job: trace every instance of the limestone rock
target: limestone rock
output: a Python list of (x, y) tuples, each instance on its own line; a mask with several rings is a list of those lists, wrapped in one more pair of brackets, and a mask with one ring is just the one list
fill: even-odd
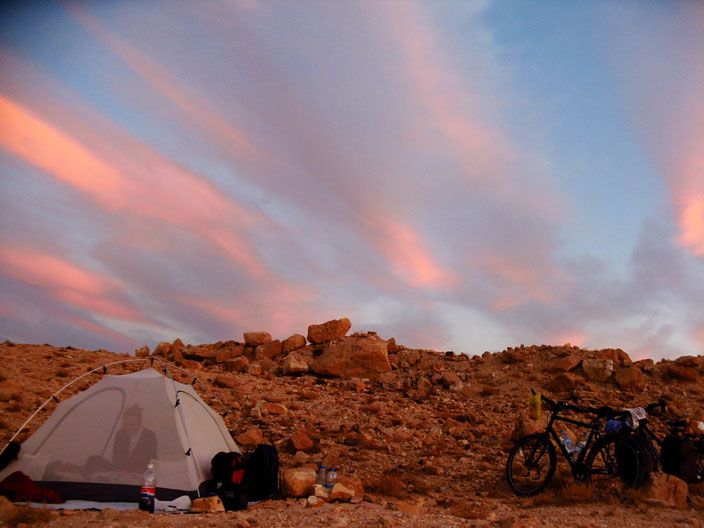
[(559, 371), (568, 372), (578, 367), (583, 360), (576, 354), (572, 354), (559, 359), (552, 367), (552, 371)]
[(575, 388), (576, 381), (574, 375), (565, 372), (557, 375), (551, 379), (547, 386), (548, 390), (552, 392), (566, 392), (571, 390)]
[(252, 428), (237, 436), (235, 439), (238, 445), (250, 447), (254, 447), (263, 442), (263, 435), (262, 431), (258, 428)]
[(582, 370), (587, 378), (592, 381), (606, 381), (611, 377), (614, 367), (614, 363), (612, 359), (584, 359), (582, 362)]
[(351, 337), (331, 343), (327, 346), (322, 355), (315, 359), (311, 367), (316, 374), (346, 378), (376, 378), (382, 373), (391, 371), (387, 350), (386, 342), (375, 336), (369, 337)]
[(149, 357), (150, 353), (149, 347), (147, 346), (142, 346), (142, 347), (136, 350), (135, 351), (135, 356), (139, 358), (142, 358)]
[(271, 335), (267, 332), (261, 331), (255, 332), (245, 332), (244, 335), (245, 344), (248, 346), (254, 346), (254, 347), (270, 342), (272, 339)]
[(258, 360), (264, 358), (273, 359), (282, 352), (282, 344), (280, 340), (274, 340), (263, 344), (257, 345), (255, 349), (254, 358)]
[(244, 371), (250, 361), (244, 356), (239, 356), (234, 358), (226, 360), (224, 364), (225, 370), (229, 372), (240, 372)]
[(160, 342), (155, 348), (152, 355), (167, 358), (170, 352), (171, 348), (171, 344), (164, 342)]
[(345, 336), (351, 327), (351, 322), (346, 318), (328, 321), (319, 325), (309, 325), (307, 338), (310, 343), (315, 344), (320, 344)]
[(191, 503), (190, 510), (192, 512), (224, 512), (226, 511), (223, 504), (221, 500), (216, 494), (212, 496), (199, 498), (194, 499)]
[(306, 505), (306, 507), (310, 508), (314, 508), (321, 507), (325, 505), (325, 501), (322, 499), (314, 495), (312, 495), (307, 498)]
[(641, 390), (645, 388), (645, 379), (640, 370), (636, 367), (631, 366), (631, 367), (622, 368), (617, 371), (614, 377), (617, 384), (621, 389), (628, 390)]
[(330, 496), (331, 500), (334, 500), (346, 502), (350, 501), (355, 495), (354, 489), (350, 488), (339, 482), (334, 484), (334, 485), (331, 491)]
[(215, 385), (222, 388), (234, 388), (238, 386), (237, 380), (233, 377), (225, 375), (220, 375), (215, 377), (214, 382)]
[(688, 485), (683, 480), (668, 474), (658, 472), (651, 474), (649, 481), (645, 485), (642, 492), (647, 502), (654, 504), (682, 509), (687, 508)]
[(300, 374), (308, 372), (309, 368), (308, 364), (299, 353), (295, 352), (291, 352), (284, 360), (282, 366), (284, 375), (293, 375)]
[(311, 450), (314, 446), (314, 442), (306, 433), (302, 431), (298, 431), (292, 435), (289, 439), (289, 446), (292, 451), (296, 451), (303, 452)]
[(282, 353), (288, 353), (298, 349), (304, 347), (306, 343), (306, 338), (302, 335), (298, 334), (294, 334), (282, 342)]
[(284, 469), (282, 473), (282, 493), (288, 497), (305, 497), (312, 494), (314, 485), (316, 480), (316, 471), (311, 467), (302, 467), (298, 468), (292, 468)]

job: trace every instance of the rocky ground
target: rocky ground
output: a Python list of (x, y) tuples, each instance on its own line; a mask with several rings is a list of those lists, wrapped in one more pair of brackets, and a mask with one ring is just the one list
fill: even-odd
[[(634, 363), (622, 349), (585, 350), (570, 346), (522, 346), (474, 357), (407, 348), (369, 333), (347, 335), (351, 324), (344, 319), (310, 327), (307, 336), (296, 335), (280, 341), (263, 332), (245, 333), (244, 340), (197, 345), (162, 343), (151, 353), (146, 347), (135, 352), (144, 360), (107, 367), (110, 374), (124, 373), (139, 369), (152, 355), (174, 362), (192, 374), (178, 374), (185, 383), (197, 378), (196, 389), (223, 416), (237, 443), (246, 449), (263, 440), (279, 448), (287, 497), (260, 503), (245, 512), (149, 515), (139, 512), (51, 512), (31, 510), (0, 504), (0, 517), (7, 525), (102, 526), (344, 526), (486, 526), (508, 528), (547, 526), (704, 526), (704, 485), (683, 486), (658, 480), (648, 491), (614, 488), (596, 491), (573, 483), (561, 459), (558, 471), (545, 492), (529, 500), (513, 496), (504, 478), (506, 457), (516, 435), (540, 426), (527, 418), (529, 389), (585, 405), (636, 406), (663, 398), (668, 403), (665, 418), (676, 417), (704, 420), (704, 356)], [(0, 347), (0, 441), (3, 445), (28, 416), (53, 393), (75, 377), (103, 364), (135, 357), (100, 350), (93, 351), (5, 342)], [(340, 501), (326, 502), (307, 499), (312, 492), (303, 477), (321, 462), (337, 467), (351, 493)], [(60, 394), (63, 400), (97, 381), (99, 374), (90, 374)], [(32, 421), (20, 440), (36, 429), (56, 405), (52, 402)], [(655, 429), (663, 419), (653, 418)]]

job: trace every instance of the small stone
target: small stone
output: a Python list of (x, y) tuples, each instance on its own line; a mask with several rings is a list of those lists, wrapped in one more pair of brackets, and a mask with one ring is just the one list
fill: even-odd
[(249, 447), (253, 447), (263, 442), (263, 435), (262, 431), (258, 428), (252, 428), (234, 438), (238, 444)]
[(213, 496), (198, 498), (194, 499), (191, 503), (190, 510), (192, 512), (224, 512), (226, 511), (220, 497), (215, 495)]
[(310, 508), (314, 508), (321, 507), (325, 505), (325, 501), (318, 497), (313, 495), (312, 495), (307, 498), (307, 503), (306, 507)]

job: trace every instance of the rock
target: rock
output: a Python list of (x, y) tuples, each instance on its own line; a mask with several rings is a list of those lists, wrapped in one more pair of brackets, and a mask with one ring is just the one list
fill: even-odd
[(552, 371), (559, 371), (568, 372), (574, 369), (579, 366), (582, 360), (579, 356), (575, 354), (571, 354), (556, 361), (552, 366)]
[(200, 362), (215, 362), (216, 351), (203, 347), (189, 347), (187, 348), (183, 348), (179, 350), (184, 358)]
[(361, 392), (365, 390), (366, 386), (365, 382), (361, 379), (357, 378), (351, 378), (347, 383), (347, 388), (356, 392)]
[(256, 332), (245, 332), (244, 335), (245, 344), (248, 346), (252, 346), (255, 347), (269, 342), (272, 340), (271, 335), (267, 332), (261, 331)]
[(561, 373), (552, 378), (548, 384), (547, 389), (552, 392), (556, 392), (557, 393), (570, 391), (575, 388), (576, 382), (574, 375), (567, 373)]
[(260, 364), (258, 363), (251, 363), (247, 365), (245, 369), (247, 373), (252, 375), (254, 376), (258, 376), (262, 374), (262, 368)]
[(292, 468), (284, 469), (282, 473), (282, 492), (285, 497), (305, 497), (312, 494), (314, 485), (316, 480), (316, 471), (311, 467), (301, 467), (299, 468)]
[(307, 498), (307, 502), (306, 507), (310, 508), (314, 508), (321, 507), (325, 505), (325, 501), (318, 497), (314, 495), (312, 495)]
[(343, 319), (331, 320), (319, 325), (310, 325), (308, 329), (307, 340), (312, 344), (320, 344), (331, 341), (334, 339), (342, 337), (348, 332), (351, 327), (351, 322), (346, 318), (341, 318)]
[(236, 379), (233, 377), (225, 375), (219, 375), (215, 377), (214, 382), (215, 385), (222, 388), (229, 388), (231, 389), (237, 387), (238, 384)]
[(414, 366), (420, 361), (421, 357), (421, 352), (417, 350), (405, 350), (399, 353), (399, 359), (401, 362), (405, 362), (410, 366)]
[(136, 350), (135, 351), (135, 356), (139, 358), (142, 358), (149, 357), (150, 353), (150, 350), (148, 346), (142, 346), (142, 347)]
[(214, 360), (215, 364), (222, 364), (227, 360), (232, 358), (236, 355), (234, 350), (230, 348), (225, 348), (215, 351)]
[(419, 398), (424, 399), (428, 397), (431, 393), (433, 389), (433, 385), (430, 380), (423, 376), (420, 376), (417, 381), (417, 393)]
[(355, 495), (355, 490), (346, 486), (338, 481), (334, 485), (331, 491), (330, 496), (331, 500), (334, 500), (346, 502), (350, 501)]
[(306, 343), (306, 338), (302, 335), (298, 334), (294, 334), (282, 342), (282, 353), (288, 353), (298, 349), (304, 347)]
[(346, 378), (376, 378), (382, 373), (391, 371), (386, 345), (386, 342), (377, 337), (361, 337), (357, 338), (351, 337), (336, 341), (328, 345), (321, 356), (313, 360), (311, 368), (316, 374)]
[(171, 348), (171, 344), (164, 342), (160, 342), (155, 348), (152, 355), (167, 358), (170, 352)]
[(263, 435), (262, 431), (258, 428), (252, 428), (237, 436), (235, 439), (238, 445), (250, 447), (254, 447), (258, 445), (263, 442)]
[(311, 450), (314, 446), (314, 442), (306, 433), (302, 431), (298, 431), (290, 437), (288, 442), (291, 449), (293, 451), (303, 452)]
[(224, 364), (225, 370), (229, 372), (240, 372), (244, 371), (250, 361), (244, 356), (239, 356), (234, 358), (226, 360)]
[(597, 358), (602, 359), (611, 359), (615, 365), (623, 367), (632, 365), (632, 361), (626, 352), (620, 349), (605, 349), (598, 352)]
[(622, 368), (617, 371), (614, 377), (616, 383), (622, 390), (641, 390), (645, 388), (645, 379), (639, 368), (631, 366), (631, 367)]
[(461, 384), (462, 382), (461, 378), (454, 372), (443, 372), (441, 382), (446, 388), (448, 388), (454, 385)]
[(272, 359), (274, 358), (282, 352), (282, 344), (280, 340), (275, 340), (262, 344), (258, 345), (255, 349), (254, 358), (257, 360), (265, 358)]
[(614, 367), (614, 363), (612, 359), (584, 359), (582, 362), (582, 369), (585, 376), (592, 381), (606, 381), (611, 377)]
[(387, 341), (388, 351), (389, 354), (396, 354), (400, 349), (395, 340), (396, 339), (392, 337)]
[(658, 472), (651, 474), (649, 481), (643, 487), (642, 492), (644, 499), (649, 503), (657, 505), (673, 507), (681, 509), (687, 508), (687, 502), (688, 488), (687, 483), (678, 478), (668, 474)]
[(640, 368), (644, 372), (649, 373), (653, 371), (654, 367), (654, 361), (649, 358), (645, 358), (647, 359), (640, 360), (633, 363), (633, 366)]
[(271, 359), (264, 357), (258, 362), (263, 372), (275, 372), (279, 369), (279, 365)]
[(319, 498), (326, 502), (330, 501), (330, 490), (324, 486), (319, 484), (314, 484), (314, 496)]
[(293, 375), (300, 374), (308, 372), (309, 366), (302, 356), (297, 352), (292, 352), (284, 359), (282, 367), (284, 375)]
[(523, 528), (525, 525), (518, 516), (513, 515), (502, 520), (499, 524), (499, 528)]
[(281, 404), (273, 402), (267, 402), (261, 400), (255, 405), (264, 411), (268, 414), (280, 416), (288, 413), (288, 408)]
[(362, 482), (359, 478), (355, 477), (347, 476), (341, 476), (338, 480), (338, 484), (343, 485), (345, 488), (353, 490), (354, 494), (354, 497), (364, 497), (365, 491)]
[(207, 497), (199, 498), (194, 499), (191, 503), (190, 510), (192, 512), (224, 512), (226, 511), (223, 504), (221, 500), (217, 495)]
[(378, 380), (386, 390), (393, 390), (399, 388), (400, 384), (398, 383), (396, 374), (390, 371), (381, 374), (378, 378)]

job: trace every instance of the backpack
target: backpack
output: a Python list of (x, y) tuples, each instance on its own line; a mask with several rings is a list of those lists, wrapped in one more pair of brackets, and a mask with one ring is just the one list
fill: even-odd
[(241, 453), (233, 452), (220, 452), (215, 455), (211, 461), (212, 477), (212, 491), (218, 495), (222, 501), (224, 506), (227, 511), (238, 510), (246, 510), (248, 501), (247, 498), (247, 487), (244, 482), (245, 466), (245, 459)]
[(250, 501), (257, 501), (266, 500), (270, 498), (278, 492), (280, 487), (279, 458), (278, 452), (274, 446), (263, 444), (259, 444), (255, 450), (248, 457), (244, 477), (244, 481), (247, 487), (247, 496)]
[(680, 478), (688, 483), (695, 483), (699, 481), (698, 474), (698, 450), (696, 444), (692, 439), (675, 434), (670, 434), (662, 442), (661, 452), (662, 468), (663, 472)]

